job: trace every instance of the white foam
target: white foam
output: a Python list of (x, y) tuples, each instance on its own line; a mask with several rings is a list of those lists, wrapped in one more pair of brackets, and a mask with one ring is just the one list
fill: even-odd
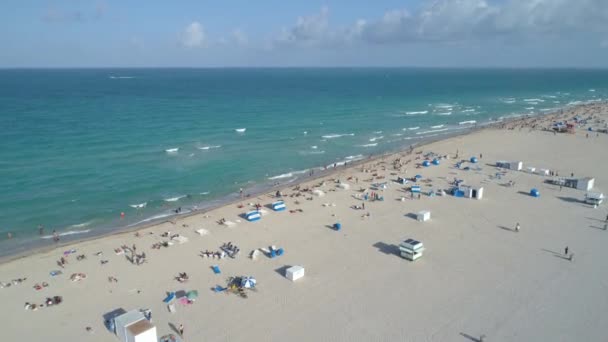
[(246, 130), (246, 128), (237, 128), (234, 130), (238, 133), (244, 133)]
[(475, 109), (464, 109), (466, 110), (462, 110), (462, 112), (475, 112)]
[(370, 143), (372, 144), (368, 144), (358, 145), (361, 147), (374, 147), (378, 145), (378, 143)]
[(516, 99), (514, 98), (504, 98), (506, 99), (501, 99), (502, 102), (508, 104), (512, 104), (516, 102)]
[[(82, 230), (70, 231), (62, 232), (57, 235), (61, 236), (66, 236), (79, 234), (83, 234), (87, 233), (91, 231), (91, 229), (85, 229), (87, 230)], [(43, 239), (50, 239), (54, 237), (53, 235), (46, 235), (41, 237)]]
[(76, 228), (80, 228), (88, 226), (92, 223), (92, 221), (88, 221), (83, 223), (71, 225), (70, 227)]
[(450, 110), (449, 112), (445, 112), (437, 113), (437, 115), (443, 116), (447, 116), (452, 115), (452, 113)]
[(398, 137), (404, 135), (400, 133), (395, 133), (397, 134), (392, 134), (392, 136), (394, 136)]
[(150, 217), (132, 224), (128, 225), (128, 227), (136, 226), (137, 225), (147, 222), (155, 220), (173, 215), (172, 213), (163, 213), (165, 214), (161, 214)]
[(311, 149), (318, 149), (318, 146), (314, 145), (315, 146), (311, 146)]
[(271, 177), (267, 178), (270, 180), (274, 180), (278, 179), (289, 178), (293, 177), (293, 173), (289, 172), (291, 173), (287, 173)]
[(594, 92), (597, 90), (593, 89), (589, 89), (589, 92)]
[(562, 103), (559, 101), (553, 101), (553, 103), (558, 104)]
[(132, 79), (136, 77), (130, 76), (109, 76), (110, 79)]
[(204, 192), (201, 192), (198, 194), (203, 195), (208, 195), (211, 193), (208, 191)]
[(186, 195), (183, 195), (179, 196), (171, 198), (164, 199), (165, 202), (175, 202), (180, 200), (181, 199), (186, 197)]
[(418, 132), (415, 134), (419, 135), (431, 133), (443, 132), (448, 130), (448, 128), (445, 128), (441, 129), (433, 130)]
[(382, 131), (376, 131), (373, 133), (377, 134), (381, 134), (384, 132)]
[(527, 107), (524, 109), (529, 110), (533, 110), (536, 108), (534, 107)]
[(147, 202), (145, 202), (138, 204), (133, 204), (129, 206), (136, 209), (142, 208), (145, 208), (147, 204)]
[(450, 109), (450, 110), (455, 106), (451, 104), (436, 104), (438, 105), (434, 105), (436, 109), (437, 108), (446, 109)]
[(364, 156), (360, 154), (359, 155), (349, 156), (345, 157), (345, 160), (349, 160), (362, 159)]
[(179, 148), (169, 148), (171, 149), (166, 149), (165, 152), (168, 153), (177, 153), (179, 150)]
[(531, 98), (529, 99), (525, 99), (522, 101), (527, 102), (543, 102), (546, 100), (535, 98)]
[(384, 138), (384, 136), (380, 136), (378, 137), (374, 137), (369, 139), (370, 142), (375, 142), (373, 141), (379, 140)]
[(354, 136), (354, 133), (349, 133), (345, 134), (330, 134), (322, 136), (322, 138), (327, 139), (333, 139), (342, 137), (347, 136)]
[(463, 121), (459, 123), (459, 125), (474, 124), (476, 124), (476, 121), (475, 120), (472, 120), (468, 121)]
[(304, 131), (303, 134), (306, 135), (309, 133), (306, 131)]
[(403, 128), (403, 131), (410, 130), (417, 130), (421, 127), (416, 126), (416, 127)]
[(408, 115), (423, 115), (428, 113), (428, 111), (409, 111), (404, 114)]
[(221, 148), (221, 145), (212, 145), (210, 146), (206, 146), (200, 147), (197, 149), (203, 150), (207, 150)]
[(445, 125), (442, 124), (442, 125), (431, 126), (430, 128), (435, 129), (441, 128), (445, 126)]
[(553, 95), (542, 95), (542, 97), (547, 98), (552, 98), (550, 99), (557, 98), (557, 96)]

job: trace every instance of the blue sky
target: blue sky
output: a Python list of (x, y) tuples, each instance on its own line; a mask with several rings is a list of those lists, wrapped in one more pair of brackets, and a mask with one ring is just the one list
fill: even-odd
[(608, 0), (313, 0), (301, 1), (257, 0), (193, 0), (175, 1), (101, 0), (57, 1), (5, 0), (0, 4), (0, 40), (2, 47), (0, 54), (0, 67), (147, 67), (296, 66), (358, 66), (511, 67), (608, 67)]

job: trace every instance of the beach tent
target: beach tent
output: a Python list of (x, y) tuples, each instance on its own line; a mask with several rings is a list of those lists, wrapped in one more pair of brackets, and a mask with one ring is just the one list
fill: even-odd
[(477, 163), (478, 161), (479, 160), (475, 157), (471, 157), (470, 160), (471, 163)]
[(456, 187), (452, 189), (452, 195), (455, 197), (463, 197), (465, 196), (465, 192), (459, 188), (457, 187)]
[(415, 174), (415, 179), (420, 179), (423, 177), (419, 174), (417, 174), (416, 176)]
[(430, 220), (431, 216), (431, 212), (429, 211), (421, 211), (417, 213), (417, 220), (420, 222), (424, 222)]
[(114, 318), (115, 333), (121, 342), (157, 342), (157, 338), (156, 327), (149, 322), (141, 311), (137, 310), (133, 310)]
[(428, 160), (424, 160), (426, 161), (423, 161), (422, 165), (425, 167), (429, 167), (431, 165), (429, 161)]
[(333, 226), (334, 229), (338, 231), (341, 230), (341, 223), (335, 223)]
[(540, 193), (538, 189), (534, 188), (530, 190), (530, 196), (535, 197), (540, 197)]
[(316, 196), (321, 197), (325, 196), (325, 193), (321, 190), (317, 189), (312, 191), (312, 194)]
[(438, 159), (436, 157), (434, 160), (433, 158), (432, 164), (435, 165), (439, 165), (440, 163)]
[(257, 221), (261, 219), (261, 214), (258, 212), (260, 211), (251, 211), (245, 214), (246, 218), (249, 222), (253, 222)]
[(412, 193), (420, 193), (421, 191), (421, 190), (420, 186), (416, 185), (413, 185), (410, 190), (411, 190)]
[(255, 287), (257, 282), (255, 278), (253, 277), (242, 277), (241, 282), (241, 287), (246, 288), (253, 288)]
[(293, 266), (291, 267), (286, 269), (285, 274), (286, 278), (287, 278), (292, 281), (295, 281), (305, 276), (305, 271), (304, 267), (300, 266)]
[(283, 211), (286, 209), (286, 205), (285, 205), (284, 201), (277, 201), (273, 203), (272, 204), (272, 209), (275, 211)]

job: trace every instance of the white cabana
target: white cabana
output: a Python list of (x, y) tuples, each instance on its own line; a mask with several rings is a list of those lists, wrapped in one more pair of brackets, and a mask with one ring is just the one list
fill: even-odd
[(585, 203), (593, 205), (599, 205), (604, 201), (605, 197), (603, 193), (595, 192), (588, 192), (585, 197)]
[(422, 256), (422, 254), (425, 249), (423, 244), (419, 241), (412, 239), (407, 239), (402, 242), (399, 246), (401, 256), (406, 259), (413, 261), (417, 259)]
[(285, 276), (292, 281), (295, 281), (305, 276), (305, 271), (304, 267), (300, 266), (293, 266), (287, 269), (286, 268), (286, 272)]
[(519, 161), (497, 161), (496, 164), (497, 167), (513, 170), (518, 171), (522, 170), (523, 164), (523, 162)]
[(421, 211), (417, 213), (417, 220), (421, 222), (424, 222), (430, 220), (431, 216), (431, 212), (427, 210), (428, 211)]

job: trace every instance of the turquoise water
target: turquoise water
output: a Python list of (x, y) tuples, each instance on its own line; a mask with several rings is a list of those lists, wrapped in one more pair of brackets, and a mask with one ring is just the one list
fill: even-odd
[(35, 241), (49, 241), (38, 236), (37, 225), (44, 224), (47, 235), (54, 229), (63, 234), (94, 234), (171, 214), (179, 206), (186, 212), (194, 206), (201, 206), (262, 184), (293, 181), (307, 174), (304, 170), (399, 148), (428, 138), (462, 129), (512, 115), (538, 113), (581, 101), (598, 100), (608, 97), (608, 71), (591, 70), (312, 69), (91, 69), (87, 70), (0, 70), (0, 237), (11, 231), (15, 237), (11, 242), (1, 241), (3, 251), (30, 246)]

